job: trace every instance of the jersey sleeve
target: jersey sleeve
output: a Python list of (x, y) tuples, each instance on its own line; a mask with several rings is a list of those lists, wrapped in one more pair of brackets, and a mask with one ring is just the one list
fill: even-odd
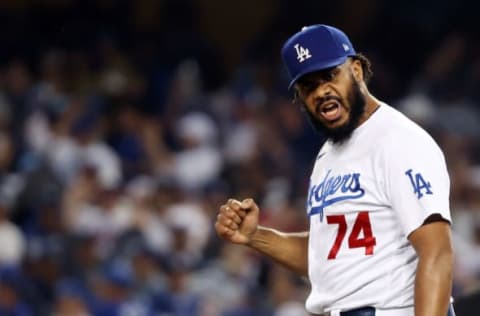
[(387, 146), (385, 146), (384, 159), (386, 192), (392, 208), (397, 215), (403, 227), (406, 236), (422, 225), (426, 218), (431, 215), (437, 213), (447, 220), (451, 221), (449, 202), (450, 181), (444, 156), (441, 150), (432, 138), (426, 132), (413, 133), (399, 137), (393, 137)]

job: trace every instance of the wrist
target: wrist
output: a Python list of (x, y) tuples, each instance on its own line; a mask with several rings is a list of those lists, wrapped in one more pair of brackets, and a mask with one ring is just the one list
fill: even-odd
[(261, 237), (265, 234), (265, 228), (260, 226), (257, 226), (255, 230), (250, 234), (249, 239), (246, 245), (249, 247), (254, 248), (258, 247), (256, 246), (265, 238)]

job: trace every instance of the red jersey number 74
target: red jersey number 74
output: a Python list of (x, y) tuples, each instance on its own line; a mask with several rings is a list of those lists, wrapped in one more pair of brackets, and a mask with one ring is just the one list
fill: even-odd
[[(373, 235), (368, 211), (363, 211), (358, 213), (351, 232), (348, 238), (348, 248), (365, 248), (365, 255), (372, 255), (374, 251), (374, 247), (376, 244), (376, 240)], [(330, 215), (326, 217), (328, 224), (334, 224), (338, 225), (338, 230), (337, 235), (328, 255), (328, 259), (335, 259), (347, 232), (347, 224), (345, 215)], [(363, 238), (359, 236), (363, 231)]]

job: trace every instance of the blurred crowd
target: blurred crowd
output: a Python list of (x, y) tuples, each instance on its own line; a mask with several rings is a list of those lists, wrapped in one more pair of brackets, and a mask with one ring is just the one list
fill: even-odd
[[(121, 11), (107, 21), (109, 28), (87, 14), (91, 3), (78, 6), (67, 0), (61, 10), (45, 10), (47, 21), (34, 14), (32, 21), (70, 26), (55, 38), (39, 38), (43, 28), (21, 17), (32, 15), (27, 4), (1, 13), (9, 28), (2, 28), (3, 43), (9, 44), (0, 54), (0, 315), (55, 315), (274, 316), (306, 315), (303, 306), (309, 283), (245, 248), (223, 244), (212, 231), (218, 207), (231, 197), (240, 199), (252, 197), (261, 205), (261, 223), (289, 232), (309, 228), (304, 208), (309, 172), (324, 138), (314, 133), (287, 91), (286, 73), (279, 60), (280, 34), (294, 32), (302, 26), (291, 23), (278, 28), (288, 12), (287, 1), (279, 1), (278, 16), (266, 31), (252, 41), (234, 68), (224, 64), (221, 55), (198, 30), (190, 1), (170, 1), (164, 24), (160, 32), (155, 24), (146, 27), (151, 33), (135, 33), (124, 3), (134, 6), (134, 1), (118, 1)], [(377, 44), (367, 21), (354, 22), (364, 26), (365, 33), (352, 35), (352, 42), (373, 61), (372, 93), (405, 113), (431, 133), (445, 152), (451, 179), (451, 200), (456, 258), (454, 297), (462, 297), (480, 289), (480, 39), (460, 25), (451, 32), (422, 28), (421, 19), (401, 22), (436, 39), (427, 44), (417, 37), (411, 55), (399, 48), (397, 54), (389, 55), (386, 38)], [(388, 9), (381, 14), (374, 10), (368, 12), (383, 22), (390, 20)], [(75, 13), (85, 18), (76, 24), (66, 23)], [(298, 23), (333, 22), (306, 18)], [(19, 45), (13, 36), (31, 36)], [(131, 31), (120, 37), (118, 29)], [(399, 29), (393, 24), (385, 33)]]

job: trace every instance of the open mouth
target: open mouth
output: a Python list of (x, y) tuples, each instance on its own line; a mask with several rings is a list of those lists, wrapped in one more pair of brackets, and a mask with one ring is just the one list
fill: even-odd
[(325, 104), (321, 105), (320, 112), (320, 113), (326, 120), (331, 121), (337, 120), (341, 115), (341, 108), (340, 104), (336, 101), (330, 101)]

